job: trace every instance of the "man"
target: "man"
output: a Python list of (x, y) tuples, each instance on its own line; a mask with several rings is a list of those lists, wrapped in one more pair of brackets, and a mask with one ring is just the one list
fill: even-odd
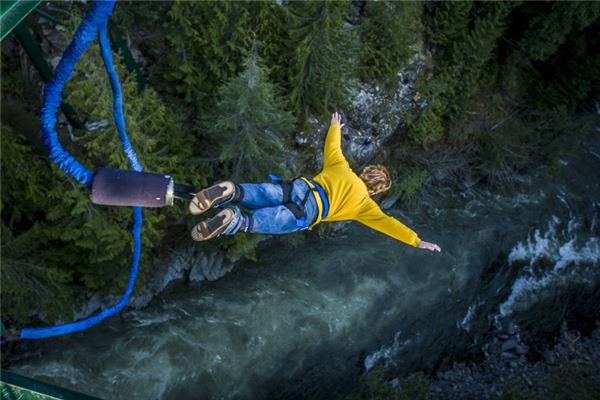
[[(341, 116), (335, 112), (324, 145), (324, 165), (322, 171), (311, 180), (302, 177), (286, 182), (274, 177), (279, 183), (235, 184), (230, 181), (222, 182), (200, 191), (189, 204), (189, 212), (194, 215), (199, 215), (211, 208), (231, 204), (211, 218), (200, 222), (191, 231), (192, 238), (197, 241), (207, 240), (223, 234), (232, 235), (239, 231), (272, 234), (283, 234), (305, 229), (311, 229), (320, 222), (354, 220), (414, 247), (441, 252), (439, 245), (421, 240), (416, 233), (394, 218), (383, 213), (371, 196), (389, 189), (392, 181), (386, 168), (380, 165), (370, 165), (364, 168), (360, 176), (355, 174), (342, 154), (341, 145)], [(250, 213), (243, 214), (237, 205), (249, 209)]]

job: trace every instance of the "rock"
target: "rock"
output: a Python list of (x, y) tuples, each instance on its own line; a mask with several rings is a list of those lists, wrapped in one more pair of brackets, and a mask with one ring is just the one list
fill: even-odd
[(519, 362), (523, 364), (524, 364), (528, 361), (527, 360), (524, 355), (521, 355), (519, 358)]
[(520, 345), (517, 345), (515, 348), (515, 353), (519, 355), (522, 355), (527, 353), (526, 349)]
[(505, 359), (510, 360), (515, 359), (518, 357), (512, 353), (508, 352), (502, 352), (501, 355), (502, 358)]
[(189, 277), (191, 281), (202, 281), (204, 280), (213, 281), (220, 278), (232, 269), (232, 265), (225, 262), (225, 259), (222, 253), (218, 252), (214, 252), (207, 254), (203, 252), (199, 252), (197, 256), (193, 258)]
[(102, 309), (102, 302), (103, 300), (99, 294), (95, 293), (90, 295), (86, 302), (83, 304), (81, 309), (74, 312), (73, 317), (74, 320), (77, 320), (85, 318), (90, 315), (94, 314), (98, 310)]
[(518, 344), (518, 343), (515, 339), (511, 339), (504, 342), (501, 347), (501, 351), (504, 352), (512, 350), (517, 348)]
[(506, 340), (510, 337), (508, 335), (504, 334), (500, 334), (499, 333), (498, 338), (502, 340)]
[(512, 336), (516, 334), (516, 330), (515, 325), (512, 321), (507, 322), (506, 331), (507, 334)]
[(556, 360), (554, 354), (549, 350), (545, 350), (542, 356), (545, 362), (549, 365), (556, 365)]
[(509, 364), (510, 368), (515, 369), (516, 369), (518, 365), (516, 361), (510, 361)]

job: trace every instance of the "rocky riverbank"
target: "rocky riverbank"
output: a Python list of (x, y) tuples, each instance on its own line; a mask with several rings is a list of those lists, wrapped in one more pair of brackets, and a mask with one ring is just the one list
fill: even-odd
[(565, 322), (553, 346), (537, 351), (531, 350), (522, 342), (520, 328), (510, 321), (504, 324), (491, 335), (489, 341), (481, 346), (484, 359), (457, 363), (446, 369), (441, 369), (433, 373), (415, 372), (405, 377), (395, 377), (389, 375), (381, 365), (373, 367), (361, 379), (360, 383), (346, 400), (369, 399), (420, 400), (550, 400), (557, 399), (590, 400), (600, 399), (600, 321), (596, 321), (596, 328), (588, 337), (575, 330), (568, 330)]
[[(437, 372), (434, 376), (423, 379), (423, 374), (414, 374), (403, 380), (397, 378), (388, 382), (397, 389), (396, 398), (422, 398), (439, 400), (492, 399), (600, 399), (600, 321), (596, 321), (597, 329), (588, 337), (584, 337), (580, 332), (568, 329), (564, 323), (554, 346), (543, 350), (541, 354), (532, 354), (522, 341), (519, 329), (513, 322), (507, 322), (493, 334), (490, 341), (481, 347), (485, 359), (479, 363), (457, 363), (447, 370)], [(419, 383), (419, 390), (415, 392), (415, 382)], [(412, 395), (420, 393), (418, 397)]]

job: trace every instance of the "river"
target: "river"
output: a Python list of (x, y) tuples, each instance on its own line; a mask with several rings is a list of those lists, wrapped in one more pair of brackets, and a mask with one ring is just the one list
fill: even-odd
[(508, 317), (517, 323), (524, 338), (550, 337), (564, 319), (583, 324), (600, 316), (600, 129), (594, 129), (577, 152), (561, 161), (560, 172), (552, 177), (540, 170), (510, 191), (490, 191), (480, 188), (464, 193), (438, 193), (411, 207), (389, 211), (427, 240), (441, 244), (441, 255), (415, 249), (354, 223), (332, 237), (322, 238), (312, 232), (299, 233), (298, 244), (274, 240), (260, 247), (257, 262), (242, 262), (229, 274), (216, 282), (191, 284), (174, 283), (145, 309), (127, 311), (85, 332), (37, 342), (11, 360), (11, 369), (24, 375), (107, 399), (168, 399), (333, 398), (346, 396), (364, 372), (378, 363), (399, 372), (434, 368), (444, 354), (464, 355), (475, 351), (493, 325)]

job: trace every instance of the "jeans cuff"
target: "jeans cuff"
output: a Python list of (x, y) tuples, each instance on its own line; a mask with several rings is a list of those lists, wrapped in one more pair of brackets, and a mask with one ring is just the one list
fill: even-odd
[(240, 202), (243, 197), (243, 189), (240, 185), (234, 184), (235, 190), (233, 194), (226, 199), (220, 201), (212, 206), (214, 208), (219, 208), (230, 203)]
[(244, 194), (244, 190), (242, 186), (237, 184), (235, 184), (235, 188), (236, 188), (235, 192), (230, 201), (233, 203), (239, 202), (243, 200)]

